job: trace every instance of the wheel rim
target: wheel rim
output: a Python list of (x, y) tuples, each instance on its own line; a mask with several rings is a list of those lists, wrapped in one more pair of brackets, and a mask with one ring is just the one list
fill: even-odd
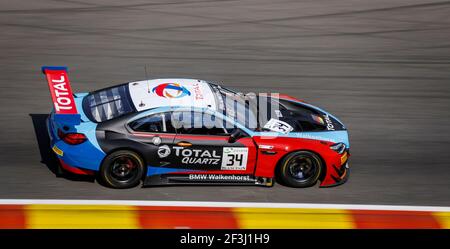
[(305, 182), (315, 178), (319, 169), (319, 165), (317, 161), (309, 156), (301, 155), (300, 155), (291, 159), (288, 166), (288, 171), (291, 177), (297, 181), (300, 182)]
[(114, 180), (125, 183), (134, 180), (136, 176), (137, 176), (139, 171), (138, 166), (138, 161), (134, 158), (128, 156), (122, 155), (124, 156), (119, 156), (114, 159), (111, 165), (111, 176)]

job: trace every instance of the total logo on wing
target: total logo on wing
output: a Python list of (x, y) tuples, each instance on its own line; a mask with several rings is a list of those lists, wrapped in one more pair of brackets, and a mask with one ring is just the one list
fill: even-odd
[(152, 92), (161, 97), (168, 98), (180, 98), (186, 96), (190, 96), (191, 92), (183, 86), (177, 83), (164, 83), (157, 86), (152, 89)]

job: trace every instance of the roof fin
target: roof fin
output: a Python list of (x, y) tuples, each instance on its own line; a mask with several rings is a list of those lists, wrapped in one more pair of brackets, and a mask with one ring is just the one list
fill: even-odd
[(147, 67), (146, 63), (145, 65), (145, 75), (147, 83), (148, 89), (148, 93), (151, 93), (150, 86), (148, 78)]

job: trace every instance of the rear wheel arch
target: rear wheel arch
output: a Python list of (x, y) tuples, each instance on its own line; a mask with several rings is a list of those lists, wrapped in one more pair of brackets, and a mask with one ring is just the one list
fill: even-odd
[[(102, 165), (104, 161), (107, 157), (108, 156), (113, 153), (119, 151), (130, 151), (136, 153), (140, 157), (143, 162), (145, 166), (147, 166), (147, 162), (144, 156), (144, 152), (143, 154), (140, 150), (130, 147), (117, 147), (119, 148), (115, 148), (109, 151), (108, 152), (102, 160), (100, 165)], [(145, 167), (145, 175), (147, 172), (147, 167)]]
[[(138, 185), (140, 181), (144, 180), (147, 173), (147, 165), (145, 159), (141, 153), (135, 149), (126, 147), (116, 148), (113, 150), (109, 151), (105, 157), (102, 161), (101, 165), (97, 174), (97, 178), (100, 183), (105, 186), (115, 188), (130, 188), (134, 187)], [(121, 160), (119, 159), (114, 159), (115, 153), (120, 158), (122, 153), (125, 157), (135, 161), (134, 165), (135, 165), (142, 169), (138, 169), (137, 174), (141, 174), (140, 178), (137, 175), (132, 178), (134, 178), (133, 183), (121, 185), (121, 182), (115, 182), (113, 178), (112, 178), (114, 173), (111, 173), (111, 163), (115, 162), (115, 160)], [(112, 159), (114, 161), (108, 161)], [(119, 180), (122, 181), (123, 179)]]

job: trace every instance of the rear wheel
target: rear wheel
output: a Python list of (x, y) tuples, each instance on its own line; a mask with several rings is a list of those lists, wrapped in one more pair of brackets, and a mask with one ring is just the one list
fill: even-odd
[(318, 155), (314, 153), (307, 151), (299, 151), (288, 154), (280, 163), (278, 170), (278, 179), (287, 186), (301, 188), (305, 187), (309, 187), (315, 185), (319, 178), (321, 174), (322, 170), (322, 162)]
[(143, 176), (144, 172), (144, 163), (141, 157), (137, 153), (130, 151), (125, 150), (121, 150), (112, 153), (105, 158), (100, 169), (100, 178), (105, 185), (112, 188), (118, 188), (122, 189), (127, 188), (131, 188), (137, 186), (140, 182)]

